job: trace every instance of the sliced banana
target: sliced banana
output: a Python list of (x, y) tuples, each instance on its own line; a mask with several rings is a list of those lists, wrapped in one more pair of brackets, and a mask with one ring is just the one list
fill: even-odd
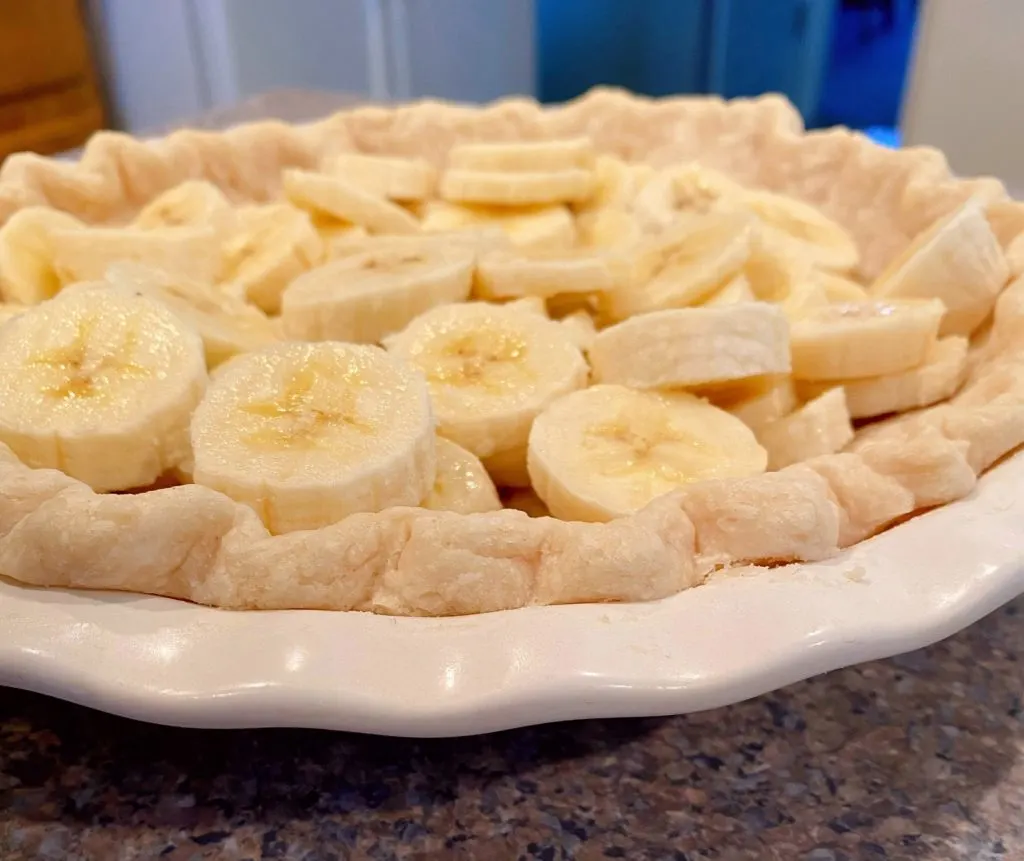
[(597, 334), (597, 328), (592, 314), (586, 310), (580, 309), (569, 313), (559, 319), (560, 323), (566, 328), (577, 345), (584, 353), (588, 352), (592, 345)]
[(771, 470), (777, 470), (798, 462), (840, 451), (854, 438), (854, 432), (843, 389), (839, 387), (826, 391), (785, 417), (761, 426), (757, 431), (757, 438), (768, 453), (768, 465)]
[(0, 347), (0, 439), (29, 467), (58, 469), (102, 492), (148, 486), (187, 455), (190, 414), (201, 397), (208, 378), (199, 335), (162, 304), (110, 287), (83, 286), (67, 288), (58, 297), (33, 308), (4, 324)]
[(211, 224), (220, 216), (230, 211), (231, 203), (220, 189), (214, 184), (204, 180), (188, 180), (162, 193), (147, 204), (135, 218), (132, 226), (143, 229)]
[(483, 255), (477, 263), (475, 287), (480, 298), (503, 299), (533, 296), (548, 298), (563, 294), (593, 294), (606, 292), (622, 287), (628, 279), (627, 263), (611, 254), (583, 250), (573, 251), (535, 252), (529, 256), (498, 250)]
[(819, 270), (814, 273), (814, 278), (821, 287), (827, 301), (832, 303), (851, 302), (861, 302), (871, 298), (866, 288), (857, 282), (833, 272), (826, 270)]
[(505, 304), (509, 307), (515, 308), (538, 314), (546, 318), (551, 319), (547, 304), (544, 299), (529, 296), (510, 301)]
[(482, 463), (495, 484), (502, 488), (525, 488), (530, 486), (530, 479), (527, 469), (527, 448), (524, 444), (513, 449), (497, 452), (483, 459)]
[(502, 229), (514, 246), (533, 251), (565, 249), (574, 246), (576, 239), (576, 230), (572, 215), (566, 206), (559, 205), (511, 210), (493, 207), (469, 207), (433, 200), (426, 208), (421, 225), (423, 232), (433, 233), (497, 227)]
[(602, 303), (602, 309), (611, 320), (623, 320), (638, 314), (697, 304), (709, 297), (719, 287), (742, 269), (750, 253), (753, 223), (746, 215), (689, 217), (667, 233), (637, 247), (635, 251), (633, 280), (625, 286), (609, 292)]
[(730, 279), (701, 303), (705, 307), (718, 307), (746, 302), (757, 301), (746, 275), (741, 272)]
[(200, 282), (213, 284), (221, 270), (223, 260), (219, 233), (211, 226), (168, 227), (155, 229), (90, 227), (54, 231), (51, 235), (54, 246), (54, 269), (63, 284), (102, 279), (110, 264), (125, 261), (141, 263)]
[(576, 222), (580, 244), (584, 247), (606, 249), (621, 249), (628, 248), (640, 242), (644, 234), (639, 222), (632, 213), (614, 208), (602, 208), (584, 212), (579, 215)]
[(268, 318), (256, 307), (211, 285), (194, 282), (179, 276), (137, 263), (116, 263), (107, 269), (105, 280), (114, 286), (147, 296), (166, 306), (197, 331), (202, 339), (208, 368), (213, 368), (235, 355), (258, 349), (277, 339)]
[(29, 305), (36, 304), (57, 294), (63, 284), (54, 266), (55, 250), (53, 235), (55, 231), (63, 232), (83, 227), (82, 223), (69, 214), (47, 207), (21, 208), (0, 227), (0, 294), (7, 301)]
[(367, 239), (370, 235), (366, 228), (322, 213), (312, 213), (310, 217), (314, 228), (321, 239), (324, 251), (323, 256), (324, 260), (330, 260), (343, 255), (353, 244)]
[(25, 311), (31, 306), (14, 303), (4, 302), (0, 304), (0, 325), (16, 317)]
[(511, 244), (505, 233), (499, 227), (472, 226), (464, 229), (432, 233), (423, 233), (411, 235), (377, 235), (351, 236), (337, 241), (331, 250), (335, 259), (366, 253), (388, 252), (397, 253), (436, 251), (446, 249), (470, 253), (476, 258), (491, 250), (510, 248)]
[(477, 171), (516, 172), (544, 172), (591, 168), (595, 161), (595, 151), (593, 143), (589, 138), (580, 137), (568, 139), (518, 142), (478, 142), (455, 145), (448, 152), (447, 167)]
[(433, 195), (437, 180), (437, 170), (423, 158), (407, 158), (356, 153), (340, 153), (331, 161), (330, 172), (363, 189), (374, 195), (398, 201), (421, 201), (429, 198)]
[(790, 325), (793, 377), (802, 380), (841, 380), (898, 373), (918, 366), (924, 363), (936, 339), (945, 308), (940, 300), (897, 299), (842, 303), (829, 305)]
[(675, 203), (678, 208), (689, 211), (708, 212), (719, 199), (744, 193), (745, 189), (742, 185), (725, 174), (696, 162), (691, 162), (672, 169), (671, 174)]
[(508, 206), (530, 206), (585, 201), (592, 195), (594, 186), (593, 172), (580, 169), (528, 172), (508, 172), (473, 170), (457, 168), (445, 171), (440, 180), (439, 193), (442, 199), (462, 204)]
[(598, 332), (588, 352), (595, 378), (599, 382), (616, 383), (641, 389), (704, 386), (769, 374), (784, 374), (790, 371), (790, 353), (787, 321), (779, 309), (767, 303), (746, 303), (714, 308), (694, 308), (655, 312), (631, 318)]
[(584, 358), (568, 332), (559, 324), (533, 312), (508, 305), (468, 303), (435, 308), (413, 321), (404, 331), (386, 340), (387, 349), (418, 368), (427, 378), (438, 422), (438, 432), (482, 458), (525, 445), (533, 418), (553, 400), (586, 384), (588, 371)]
[(744, 210), (753, 213), (760, 220), (762, 233), (771, 244), (786, 248), (795, 256), (805, 258), (814, 265), (833, 270), (843, 271), (853, 269), (859, 261), (859, 252), (853, 237), (841, 226), (813, 207), (794, 198), (769, 192), (744, 190), (742, 194), (720, 198), (714, 207), (721, 211)]
[(362, 226), (372, 233), (395, 234), (416, 233), (419, 229), (419, 222), (411, 213), (381, 196), (368, 192), (358, 185), (334, 175), (309, 171), (297, 168), (289, 168), (282, 173), (282, 181), (285, 194), (292, 203), (301, 208), (313, 212), (323, 213), (348, 222)]
[(538, 416), (529, 435), (528, 466), (534, 489), (555, 516), (567, 520), (605, 521), (634, 512), (661, 495), (695, 481), (753, 475), (764, 472), (768, 456), (745, 424), (697, 397), (684, 393), (642, 392), (616, 385), (597, 385), (559, 399)]
[(421, 314), (434, 307), (468, 300), (472, 284), (474, 255), (451, 247), (417, 251), (379, 250), (346, 257), (310, 271), (294, 281), (283, 296), (281, 310), (282, 323), (286, 337), (309, 341), (338, 340), (359, 343), (379, 343), (385, 336), (399, 331)]
[(433, 486), (422, 503), (423, 507), (434, 510), (452, 511), (464, 514), (477, 513), (499, 510), (503, 507), (493, 482), (479, 459), (469, 451), (439, 436), (435, 441), (436, 457), (436, 472)]
[(639, 191), (654, 173), (654, 168), (645, 164), (631, 164), (615, 156), (603, 154), (597, 156), (594, 162), (594, 191), (590, 198), (575, 205), (578, 214), (605, 209), (623, 211), (631, 208)]
[[(923, 364), (910, 370), (882, 376), (842, 381), (849, 413), (853, 419), (869, 418), (926, 407), (948, 398), (956, 392), (964, 381), (967, 369), (968, 340), (958, 335), (938, 339), (932, 346)], [(815, 397), (836, 383), (805, 382), (799, 386), (799, 393), (805, 400)]]
[(644, 185), (636, 197), (633, 208), (644, 230), (657, 231), (667, 228), (682, 215), (706, 212), (722, 196), (734, 196), (743, 191), (742, 187), (724, 175), (697, 164), (689, 164), (683, 166), (666, 168), (654, 174)]
[(870, 294), (880, 298), (937, 298), (945, 304), (947, 311), (940, 330), (941, 334), (969, 335), (980, 326), (992, 310), (999, 293), (1010, 279), (1010, 271), (1004, 254), (978, 202), (970, 201), (945, 219), (941, 220), (916, 238), (901, 255), (892, 261), (870, 287)]
[(233, 228), (224, 244), (224, 263), (223, 278), (238, 285), (248, 300), (267, 313), (277, 313), (280, 308), (281, 296), (287, 286), (302, 273), (320, 263), (324, 252), (323, 243), (308, 214), (288, 204), (277, 203), (237, 209)]
[(759, 299), (779, 304), (787, 317), (792, 320), (805, 316), (813, 310), (827, 305), (829, 301), (819, 273), (808, 259), (795, 253), (785, 245), (761, 234), (755, 241), (750, 255), (744, 266), (744, 273), (755, 296)]
[(796, 388), (791, 377), (787, 375), (765, 375), (722, 386), (706, 388), (700, 392), (713, 403), (738, 418), (755, 431), (763, 425), (780, 419), (794, 411), (798, 405)]
[(378, 511), (391, 506), (415, 506), (430, 493), (435, 477), (435, 438), (428, 391), (421, 375), (375, 346), (328, 343), (312, 344), (284, 343), (236, 358), (223, 367), (194, 413), (191, 430), (195, 483), (211, 487), (254, 509), (273, 534), (317, 528), (337, 522), (352, 513)]

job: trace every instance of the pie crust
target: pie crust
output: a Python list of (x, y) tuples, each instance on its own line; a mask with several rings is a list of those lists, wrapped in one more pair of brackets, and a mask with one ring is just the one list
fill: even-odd
[[(975, 344), (973, 369), (965, 387), (948, 402), (867, 426), (846, 450), (751, 478), (706, 481), (661, 497), (633, 516), (602, 524), (569, 523), (510, 510), (469, 516), (407, 507), (356, 515), (320, 530), (271, 536), (252, 510), (213, 490), (190, 484), (133, 494), (99, 494), (60, 472), (27, 468), (0, 446), (0, 573), (27, 585), (136, 591), (232, 609), (312, 608), (432, 616), (467, 614), (546, 604), (653, 600), (696, 585), (719, 567), (820, 561), (922, 510), (969, 495), (978, 475), (1024, 442), (1024, 354), (1009, 340)], [(478, 108), (427, 101), (397, 108), (367, 107), (343, 112), (304, 126), (262, 121), (218, 133), (186, 130), (149, 143), (116, 132), (95, 135), (75, 165), (23, 153), (8, 158), (0, 171), (0, 224), (23, 207), (45, 204), (91, 223), (123, 224), (154, 196), (190, 178), (211, 180), (234, 200), (263, 201), (276, 196), (283, 167), (310, 168), (343, 151), (420, 156), (439, 164), (452, 144), (474, 140), (505, 141), (589, 136), (599, 150), (658, 166), (694, 159), (752, 186), (782, 192), (816, 206), (851, 232), (861, 249), (861, 276), (872, 278), (920, 232), (971, 198), (998, 204), (1000, 223), (1024, 224), (1024, 204), (1013, 203), (997, 179), (955, 179), (941, 153), (927, 147), (889, 151), (846, 129), (804, 133), (797, 112), (784, 99), (644, 98), (601, 88), (565, 105), (549, 108), (518, 98)]]

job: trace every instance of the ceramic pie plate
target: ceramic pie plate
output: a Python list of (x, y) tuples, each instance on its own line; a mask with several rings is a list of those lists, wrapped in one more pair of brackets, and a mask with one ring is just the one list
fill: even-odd
[(466, 617), (431, 619), (313, 611), (230, 612), (139, 595), (31, 589), (0, 581), (0, 683), (47, 694), (122, 715), (170, 725), (226, 728), (292, 726), (407, 736), (457, 736), (570, 719), (677, 714), (725, 706), (828, 670), (915, 649), (955, 633), (1024, 590), (1024, 454), (1018, 454), (983, 477), (972, 496), (918, 517), (824, 562), (721, 577), (667, 599), (646, 604), (537, 607)]
[[(731, 704), (824, 671), (913, 649), (950, 635), (1024, 591), (1024, 500), (1017, 490), (1024, 476), (1024, 452), (984, 474), (970, 496), (912, 519), (822, 562), (767, 569), (733, 569), (674, 597), (646, 603), (543, 606), (450, 618), (424, 618), (307, 610), (234, 612), (138, 594), (36, 589), (0, 579), (0, 684), (33, 690), (119, 714), (160, 723), (202, 727), (300, 726), (406, 736), (456, 736), (566, 719), (687, 713)], [(928, 222), (930, 185), (909, 184), (906, 215)], [(804, 191), (811, 196), (830, 192), (815, 163), (805, 164)], [(634, 126), (622, 124), (620, 114), (605, 131), (627, 138)], [(727, 151), (735, 169), (750, 164), (739, 145)], [(898, 240), (878, 229), (874, 255)], [(947, 183), (937, 191), (939, 204), (961, 192)], [(369, 134), (381, 118), (372, 113), (364, 119)], [(684, 135), (673, 138), (684, 151), (692, 142)], [(777, 138), (787, 153), (795, 136)], [(666, 134), (681, 135), (676, 126), (665, 124)]]

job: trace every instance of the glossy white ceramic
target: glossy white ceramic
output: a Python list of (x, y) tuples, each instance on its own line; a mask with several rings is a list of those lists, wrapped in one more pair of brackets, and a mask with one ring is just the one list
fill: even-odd
[(652, 604), (545, 607), (452, 619), (422, 619), (305, 611), (237, 613), (137, 595), (38, 590), (0, 581), (0, 684), (35, 690), (112, 712), (161, 723), (209, 727), (302, 726), (408, 736), (453, 736), (574, 718), (683, 713), (730, 704), (830, 669), (914, 649), (954, 633), (1024, 590), (1024, 452), (984, 476), (972, 497), (916, 518), (825, 563), (737, 573)]

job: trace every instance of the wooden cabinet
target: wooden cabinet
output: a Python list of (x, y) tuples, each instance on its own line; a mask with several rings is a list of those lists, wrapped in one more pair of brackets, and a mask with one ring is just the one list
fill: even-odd
[(0, 0), (0, 160), (10, 153), (24, 150), (51, 153), (80, 145), (92, 132), (104, 126), (104, 114), (83, 9), (78, 0)]

